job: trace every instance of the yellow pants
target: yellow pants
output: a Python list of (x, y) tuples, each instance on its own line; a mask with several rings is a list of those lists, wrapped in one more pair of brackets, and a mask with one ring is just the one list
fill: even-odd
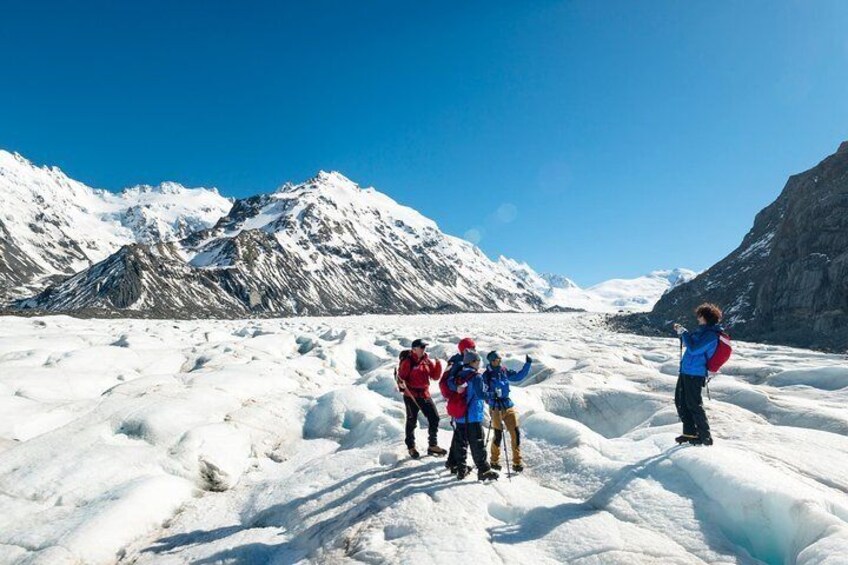
[(490, 413), (494, 435), (493, 442), (491, 448), (491, 464), (500, 464), (501, 444), (503, 440), (503, 428), (505, 424), (511, 438), (511, 448), (513, 461), (513, 465), (522, 465), (520, 445), (520, 434), (518, 416), (517, 412), (514, 408), (502, 409), (497, 409), (491, 408)]

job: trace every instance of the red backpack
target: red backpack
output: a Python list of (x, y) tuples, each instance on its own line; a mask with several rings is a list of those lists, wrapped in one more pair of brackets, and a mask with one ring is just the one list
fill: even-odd
[(443, 374), (439, 382), (439, 387), (442, 395), (447, 401), (447, 406), (446, 410), (449, 416), (453, 418), (460, 418), (465, 416), (467, 411), (467, 404), (465, 392), (458, 392), (451, 390), (448, 383), (450, 378), (456, 378), (458, 371), (457, 369), (463, 367), (460, 363), (448, 368)]
[(707, 360), (707, 368), (709, 372), (718, 372), (721, 368), (729, 359), (732, 353), (732, 348), (730, 335), (724, 332), (719, 332), (718, 339), (718, 343), (715, 351), (711, 357)]

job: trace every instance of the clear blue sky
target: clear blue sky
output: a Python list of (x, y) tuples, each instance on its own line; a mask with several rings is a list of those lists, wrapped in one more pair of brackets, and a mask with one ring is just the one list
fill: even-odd
[(436, 220), (445, 231), (459, 236), (476, 229), (484, 252), (524, 259), (539, 270), (563, 273), (584, 284), (676, 266), (704, 269), (733, 249), (750, 227), (756, 212), (776, 197), (789, 174), (806, 169), (834, 151), (848, 133), (848, 1), (635, 2), (247, 2), (33, 2), (4, 2), (0, 24), (0, 148), (18, 151), (38, 163), (57, 164), (70, 175), (92, 185), (111, 189), (172, 179), (188, 185), (218, 186), (225, 195), (240, 196), (271, 190), (287, 180), (304, 180), (320, 169), (339, 170), (362, 185), (373, 185)]

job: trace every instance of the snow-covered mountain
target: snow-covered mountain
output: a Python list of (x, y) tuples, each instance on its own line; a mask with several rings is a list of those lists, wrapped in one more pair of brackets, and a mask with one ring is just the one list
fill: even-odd
[(565, 276), (553, 274), (539, 274), (528, 265), (502, 256), (498, 261), (504, 269), (508, 270), (526, 286), (544, 298), (544, 309), (578, 309), (593, 312), (616, 312), (620, 311), (641, 312), (650, 310), (663, 294), (675, 287), (694, 278), (698, 273), (687, 269), (660, 270), (632, 279), (612, 279), (584, 289)]
[(439, 311), (531, 311), (567, 308), (603, 312), (648, 310), (669, 287), (694, 274), (687, 270), (659, 271), (638, 279), (609, 281), (584, 290), (563, 275), (539, 274), (528, 264), (502, 257), (493, 262), (472, 243), (443, 233), (434, 222), (373, 188), (363, 188), (336, 172), (322, 172), (302, 184), (287, 183), (273, 193), (230, 201), (213, 189), (189, 189), (175, 183), (131, 187), (118, 194), (93, 189), (64, 175), (58, 168), (37, 167), (19, 155), (0, 151), (0, 194), (6, 204), (0, 212), (0, 297), (19, 307), (94, 314), (115, 311), (158, 317), (228, 317), (248, 315), (320, 315), (362, 313), (405, 313)]
[(562, 275), (550, 273), (542, 273), (540, 276), (553, 288), (573, 288), (579, 286), (569, 278)]
[(0, 299), (24, 296), (44, 288), (49, 282), (75, 273), (105, 259), (124, 245), (132, 243), (150, 243), (180, 239), (199, 229), (211, 226), (231, 208), (231, 202), (213, 189), (196, 188), (190, 189), (175, 183), (165, 183), (156, 187), (140, 186), (127, 189), (118, 194), (92, 188), (70, 178), (56, 167), (37, 167), (20, 155), (0, 150), (0, 279)]
[(236, 201), (229, 212), (211, 228), (196, 232), (180, 241), (146, 245), (128, 245), (101, 262), (22, 304), (54, 311), (101, 309), (126, 309), (157, 316), (224, 317), (252, 313), (280, 315), (316, 315), (373, 312), (472, 311), (536, 311), (543, 305), (540, 296), (499, 264), (492, 261), (470, 242), (442, 233), (434, 222), (372, 188), (362, 188), (338, 173), (323, 172), (301, 184), (286, 184), (277, 191)]
[[(612, 310), (639, 311), (648, 311), (667, 292), (671, 289), (694, 278), (698, 274), (688, 269), (677, 268), (670, 270), (658, 270), (643, 276), (631, 279), (612, 279), (587, 288), (586, 292), (590, 295), (597, 298)], [(567, 290), (559, 293), (560, 298), (564, 298), (567, 294)]]

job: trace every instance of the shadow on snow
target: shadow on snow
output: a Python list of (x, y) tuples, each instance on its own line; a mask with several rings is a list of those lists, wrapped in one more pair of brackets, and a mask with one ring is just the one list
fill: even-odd
[[(159, 554), (170, 553), (187, 547), (214, 542), (254, 528), (281, 528), (279, 535), (289, 538), (278, 544), (254, 542), (228, 548), (192, 562), (199, 565), (224, 562), (241, 564), (260, 563), (271, 561), (288, 562), (306, 558), (313, 552), (333, 542), (337, 542), (345, 530), (407, 497), (422, 493), (432, 496), (436, 492), (464, 484), (453, 477), (438, 477), (433, 474), (444, 463), (433, 463), (395, 466), (385, 471), (363, 471), (318, 491), (266, 509), (241, 524), (209, 530), (198, 530), (158, 539), (142, 551)], [(335, 492), (343, 493), (313, 509), (303, 511), (306, 506)], [(309, 525), (309, 521), (331, 511), (330, 515)], [(348, 503), (351, 507), (339, 513), (334, 512)]]

